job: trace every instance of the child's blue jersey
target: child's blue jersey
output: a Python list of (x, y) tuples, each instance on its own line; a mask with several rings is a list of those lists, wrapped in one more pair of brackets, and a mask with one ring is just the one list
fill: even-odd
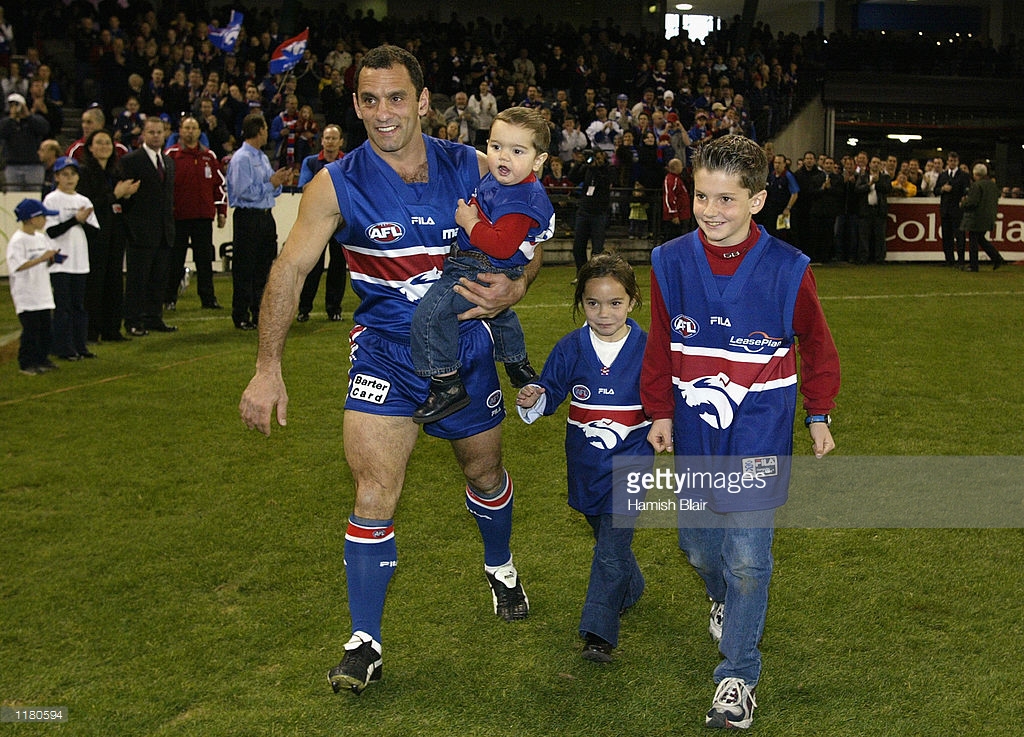
[(640, 372), (647, 334), (634, 320), (628, 319), (630, 332), (622, 348), (610, 367), (603, 365), (592, 345), (589, 325), (585, 325), (562, 338), (547, 359), (537, 384), (544, 386), (547, 396), (543, 414), (552, 414), (566, 397), (571, 397), (565, 438), (569, 506), (587, 515), (609, 514), (613, 512), (613, 459), (617, 456), (653, 456), (653, 449), (647, 440), (648, 422), (640, 401)]
[[(429, 182), (408, 184), (373, 151), (368, 141), (326, 168), (332, 177), (344, 223), (333, 237), (344, 246), (353, 289), (361, 300), (353, 316), (354, 322), (381, 331), (395, 340), (408, 344), (411, 319), (417, 302), (439, 276), (459, 229), (455, 222), (456, 203), (460, 198), (468, 200), (480, 180), (477, 152), (471, 147), (425, 136), (429, 176)], [(459, 329), (467, 330), (479, 325), (479, 321), (466, 321)]]
[(792, 321), (799, 287), (810, 260), (791, 246), (766, 234), (762, 227), (760, 236), (732, 277), (714, 277), (696, 231), (652, 251), (652, 265), (672, 326), (671, 339), (673, 383), (678, 392), (673, 429), (675, 455), (742, 458), (745, 469), (765, 472), (767, 484), (738, 493), (717, 489), (709, 497), (716, 512), (750, 511), (774, 508), (786, 502), (797, 392), (797, 369)]
[[(550, 239), (554, 232), (555, 218), (553, 206), (544, 187), (535, 177), (514, 185), (502, 185), (488, 173), (481, 181), (473, 197), (482, 218), (491, 224), (508, 214), (520, 214), (528, 216), (539, 224), (529, 230), (526, 237), (515, 254), (506, 260), (488, 254), (488, 258), (496, 268), (504, 269), (526, 265), (533, 258), (537, 244)], [(481, 250), (471, 244), (469, 234), (460, 228), (458, 239), (460, 250)]]

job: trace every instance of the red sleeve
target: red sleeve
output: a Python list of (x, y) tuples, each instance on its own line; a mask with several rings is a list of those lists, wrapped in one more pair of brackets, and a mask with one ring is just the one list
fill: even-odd
[(826, 414), (835, 407), (835, 400), (840, 388), (840, 366), (838, 353), (816, 292), (816, 283), (810, 268), (808, 267), (799, 288), (793, 318), (793, 327), (798, 339), (797, 345), (800, 364), (801, 384), (800, 390), (804, 397), (804, 408), (811, 414)]
[(512, 257), (519, 249), (531, 228), (535, 227), (539, 224), (529, 216), (519, 213), (511, 213), (500, 218), (492, 224), (482, 219), (474, 226), (470, 236), (470, 243), (488, 255), (500, 259), (507, 259)]
[(642, 402), (645, 412), (652, 420), (673, 418), (675, 409), (675, 397), (672, 378), (672, 361), (670, 321), (653, 269), (651, 275), (651, 293), (650, 298), (651, 322), (642, 365), (640, 385)]

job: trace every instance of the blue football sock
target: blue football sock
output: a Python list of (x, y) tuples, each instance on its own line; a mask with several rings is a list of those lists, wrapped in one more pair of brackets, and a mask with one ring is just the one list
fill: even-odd
[(397, 549), (392, 520), (367, 520), (352, 515), (349, 519), (345, 540), (344, 553), (347, 576), (348, 599), (353, 631), (363, 631), (381, 642), (381, 622), (387, 589), (397, 563)]
[(485, 565), (492, 567), (505, 565), (511, 558), (510, 542), (512, 527), (513, 495), (513, 485), (506, 470), (504, 484), (494, 493), (487, 496), (467, 485), (466, 490), (466, 507), (475, 517), (483, 540)]

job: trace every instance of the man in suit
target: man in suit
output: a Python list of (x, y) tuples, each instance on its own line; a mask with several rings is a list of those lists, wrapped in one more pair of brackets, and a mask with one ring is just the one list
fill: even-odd
[[(950, 151), (947, 155), (946, 167), (941, 170), (935, 184), (934, 190), (940, 198), (940, 216), (944, 255), (946, 266), (964, 266), (965, 246), (965, 232), (960, 229), (963, 213), (961, 202), (971, 184), (971, 178), (967, 173), (960, 170), (958, 152)], [(954, 259), (954, 247), (956, 255)]]
[(162, 149), (165, 138), (163, 123), (159, 118), (147, 118), (142, 133), (143, 146), (121, 158), (121, 166), (127, 178), (140, 181), (138, 192), (125, 202), (125, 218), (129, 235), (125, 300), (125, 328), (133, 336), (147, 335), (148, 331), (173, 332), (178, 328), (163, 323), (163, 299), (175, 236), (174, 211), (174, 160), (164, 155)]
[(872, 263), (883, 264), (886, 259), (886, 250), (885, 231), (887, 222), (888, 206), (887, 197), (892, 193), (891, 180), (881, 160), (877, 155), (870, 158), (868, 169), (857, 176), (854, 187), (858, 200), (859, 229), (859, 245), (857, 255), (857, 264)]

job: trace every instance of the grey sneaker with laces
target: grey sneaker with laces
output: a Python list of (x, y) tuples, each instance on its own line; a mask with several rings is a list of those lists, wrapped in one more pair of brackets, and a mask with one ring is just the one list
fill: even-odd
[(719, 683), (714, 696), (712, 707), (707, 713), (705, 723), (707, 727), (724, 729), (731, 728), (746, 729), (751, 726), (753, 719), (752, 715), (756, 704), (754, 693), (756, 689), (749, 689), (744, 680), (737, 678), (725, 678)]

